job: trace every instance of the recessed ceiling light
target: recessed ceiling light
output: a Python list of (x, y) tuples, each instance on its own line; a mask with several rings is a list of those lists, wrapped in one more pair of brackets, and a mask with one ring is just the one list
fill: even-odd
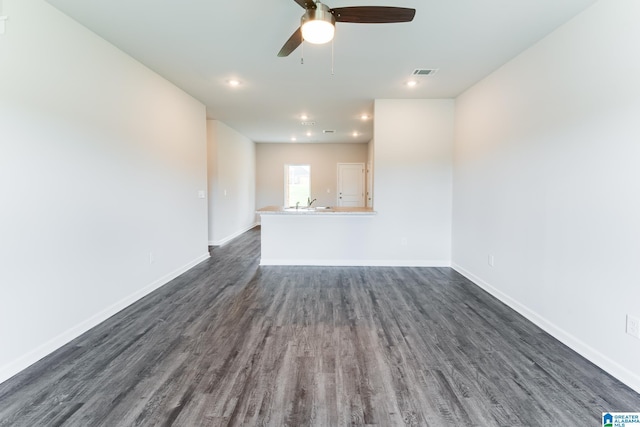
[(417, 81), (413, 80), (410, 80), (406, 82), (406, 85), (409, 87), (415, 87), (417, 85)]
[(227, 82), (230, 87), (236, 87), (240, 86), (241, 82), (239, 80), (235, 79), (231, 79), (227, 81)]
[(309, 131), (307, 131), (306, 135), (309, 137), (313, 134)]
[(356, 131), (354, 131), (352, 134), (353, 137), (356, 137), (360, 134)]
[(303, 121), (308, 119), (308, 115), (306, 114), (301, 114), (300, 117), (301, 121), (302, 119)]
[(295, 137), (291, 137), (291, 141), (294, 142), (298, 139)]
[(360, 118), (361, 118), (361, 120), (365, 121), (369, 119), (369, 115), (365, 114), (362, 114)]

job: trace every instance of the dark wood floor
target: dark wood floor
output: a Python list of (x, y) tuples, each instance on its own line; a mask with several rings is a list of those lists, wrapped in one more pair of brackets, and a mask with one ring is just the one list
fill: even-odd
[(582, 358), (449, 268), (373, 268), (259, 267), (259, 229), (254, 229), (223, 247), (212, 250), (212, 258), (123, 311), (0, 386), (0, 426), (97, 426), (168, 425), (185, 426), (253, 425), (294, 426), (398, 425), (443, 426), (599, 426), (602, 411), (640, 411), (640, 396)]

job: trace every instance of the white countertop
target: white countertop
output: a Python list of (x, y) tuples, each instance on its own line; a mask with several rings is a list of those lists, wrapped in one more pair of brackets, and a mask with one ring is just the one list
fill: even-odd
[(297, 209), (295, 207), (291, 208), (287, 208), (279, 206), (268, 206), (255, 211), (261, 215), (341, 215), (374, 215), (378, 213), (371, 208), (355, 207), (310, 207), (312, 208), (301, 207)]

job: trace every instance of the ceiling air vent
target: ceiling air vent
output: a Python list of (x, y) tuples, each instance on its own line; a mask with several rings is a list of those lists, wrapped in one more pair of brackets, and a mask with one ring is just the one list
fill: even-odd
[(438, 70), (439, 69), (415, 69), (412, 74), (416, 76), (426, 76), (435, 74)]
[(316, 123), (312, 121), (304, 121), (300, 123), (302, 124), (300, 125), (309, 126), (314, 126)]
[(331, 134), (335, 133), (335, 130), (323, 130), (323, 133), (326, 134)]

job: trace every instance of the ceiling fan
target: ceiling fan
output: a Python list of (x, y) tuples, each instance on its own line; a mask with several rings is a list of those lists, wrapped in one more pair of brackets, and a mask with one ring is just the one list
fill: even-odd
[(341, 7), (332, 9), (319, 1), (307, 0), (293, 0), (306, 10), (301, 19), (301, 25), (292, 35), (283, 46), (278, 54), (279, 57), (286, 57), (300, 45), (303, 40), (317, 44), (326, 43), (334, 38), (335, 22), (366, 23), (395, 23), (412, 21), (415, 15), (415, 9), (397, 7), (369, 6)]

